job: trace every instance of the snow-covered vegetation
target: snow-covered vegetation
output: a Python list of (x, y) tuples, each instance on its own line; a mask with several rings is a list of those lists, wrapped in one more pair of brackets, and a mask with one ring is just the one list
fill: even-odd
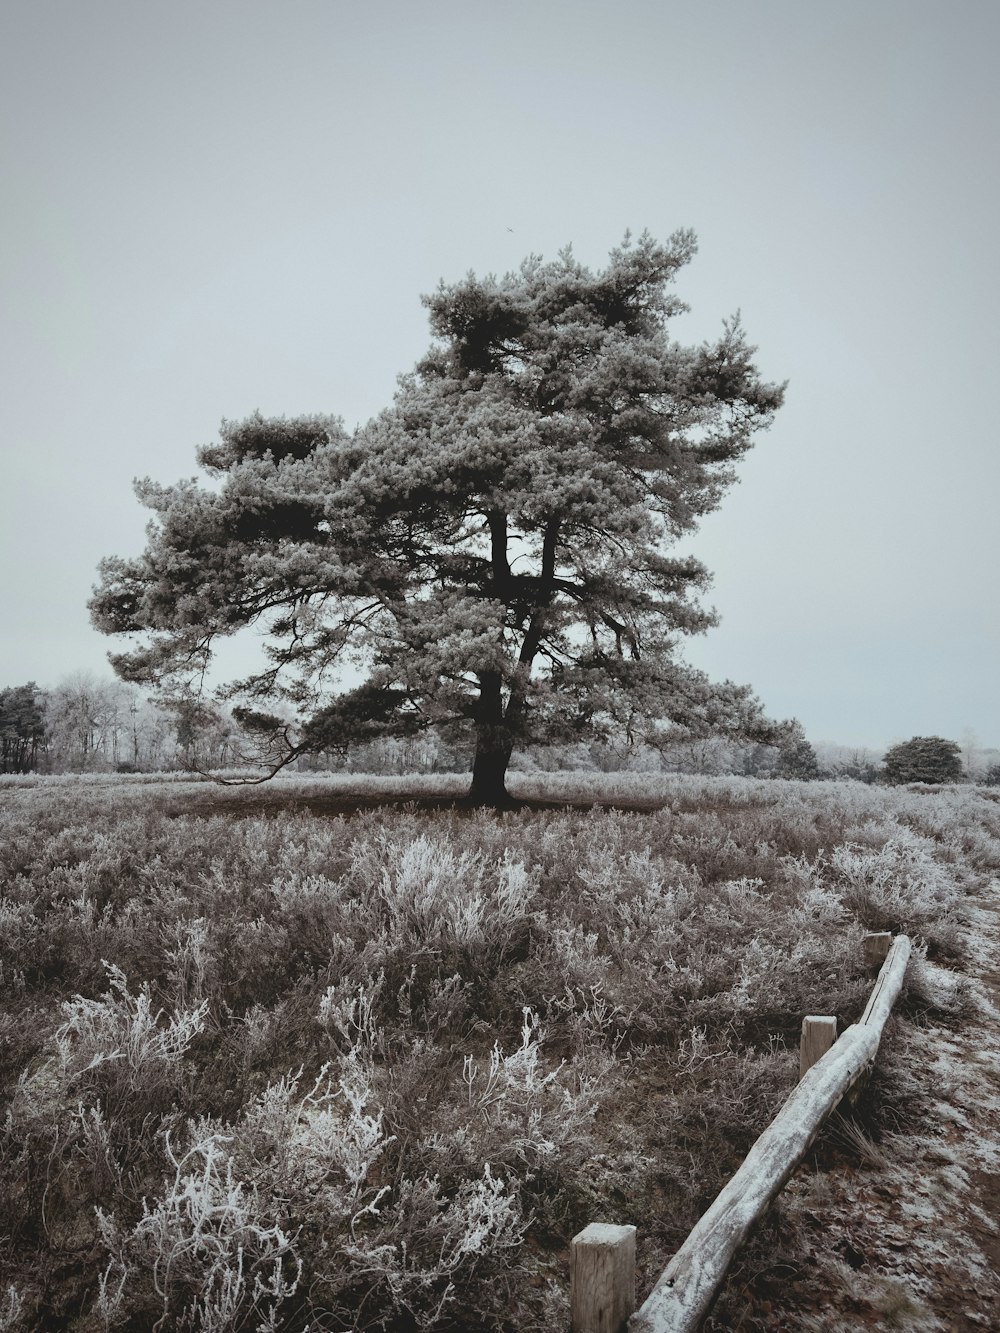
[[(1000, 804), (971, 787), (891, 791), (857, 784), (631, 774), (517, 774), (509, 785), (526, 807), (506, 814), (447, 807), (466, 780), (292, 776), (265, 788), (218, 788), (208, 783), (22, 778), (5, 781), (0, 826), (0, 1034), (6, 1114), (1, 1155), (0, 1327), (96, 1329), (282, 1329), (559, 1327), (566, 1315), (566, 1242), (588, 1220), (643, 1221), (640, 1267), (651, 1279), (780, 1104), (795, 1080), (797, 1030), (806, 1011), (856, 1018), (867, 992), (859, 941), (865, 929), (907, 930), (930, 959), (952, 959), (970, 894), (1000, 869)], [(904, 1013), (930, 1004), (917, 967)], [(961, 1020), (961, 987), (950, 999), (950, 1020)]]

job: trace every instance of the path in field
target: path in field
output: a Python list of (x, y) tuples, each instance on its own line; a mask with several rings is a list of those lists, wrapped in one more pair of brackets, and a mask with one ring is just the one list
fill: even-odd
[(773, 1267), (757, 1262), (756, 1270), (742, 1274), (745, 1306), (737, 1321), (729, 1314), (708, 1327), (835, 1333), (877, 1329), (957, 1333), (1000, 1329), (1000, 968), (996, 954), (1000, 937), (1000, 881), (969, 900), (964, 975), (933, 964), (922, 964), (926, 987), (946, 1007), (966, 993), (967, 1011), (953, 1020), (944, 1015), (918, 1023), (897, 1020), (887, 1031), (873, 1095), (882, 1097), (887, 1112), (899, 1111), (899, 1133), (884, 1133), (877, 1148), (885, 1161), (866, 1161), (858, 1153), (818, 1153), (814, 1169), (802, 1168), (784, 1192)]
[[(1000, 936), (1000, 882), (992, 883), (990, 895), (968, 901), (970, 925), (965, 937), (972, 1014), (955, 1026), (910, 1027), (900, 1045), (927, 1106), (926, 1120), (909, 1153), (905, 1131), (884, 1145), (897, 1162), (888, 1174), (898, 1190), (877, 1211), (874, 1229), (886, 1238), (884, 1262), (904, 1288), (910, 1286), (916, 1307), (910, 1323), (885, 1321), (883, 1326), (963, 1330), (1000, 1329), (1000, 973), (997, 969), (996, 943)], [(946, 994), (956, 985), (956, 974), (928, 966), (932, 981)]]

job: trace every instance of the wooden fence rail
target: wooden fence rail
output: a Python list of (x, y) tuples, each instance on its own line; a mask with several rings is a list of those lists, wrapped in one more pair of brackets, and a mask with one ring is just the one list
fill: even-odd
[(891, 936), (867, 936), (864, 959), (871, 967), (884, 957), (872, 994), (860, 1020), (834, 1042), (836, 1019), (809, 1015), (804, 1022), (800, 1059), (801, 1079), (773, 1121), (753, 1145), (743, 1163), (677, 1251), (638, 1311), (628, 1317), (633, 1308), (635, 1228), (593, 1224), (574, 1238), (571, 1270), (588, 1272), (586, 1293), (575, 1286), (571, 1300), (573, 1333), (633, 1333), (693, 1333), (707, 1316), (736, 1251), (802, 1160), (826, 1119), (870, 1068), (876, 1056), (882, 1031), (901, 989), (911, 949), (910, 939), (899, 935), (887, 950)]

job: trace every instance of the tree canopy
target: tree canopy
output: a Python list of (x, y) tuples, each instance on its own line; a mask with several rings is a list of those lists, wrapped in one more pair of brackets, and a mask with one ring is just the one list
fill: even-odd
[(957, 743), (936, 736), (928, 737), (915, 737), (891, 747), (887, 752), (884, 759), (886, 778), (893, 785), (915, 782), (932, 784), (959, 781), (963, 773), (960, 748)]
[(761, 381), (738, 317), (725, 322), (718, 341), (687, 347), (669, 338), (669, 320), (687, 308), (671, 292), (672, 279), (695, 252), (694, 235), (682, 230), (662, 244), (646, 234), (615, 249), (602, 271), (591, 272), (566, 251), (550, 263), (534, 255), (504, 278), (470, 276), (425, 298), (434, 341), (385, 412), (350, 434), (332, 415), (223, 422), (219, 442), (198, 451), (210, 484), (137, 482), (137, 495), (155, 514), (145, 552), (136, 559), (107, 558), (90, 608), (97, 627), (109, 633), (147, 636), (111, 661), (122, 678), (181, 690), (202, 680), (217, 640), (252, 624), (267, 631), (267, 666), (226, 690), (271, 749), (272, 769), (302, 753), (384, 734), (463, 724), (475, 735), (472, 799), (502, 801), (507, 763), (516, 744), (619, 734), (647, 742), (720, 732), (773, 735), (748, 687), (713, 684), (678, 658), (678, 639), (714, 624), (714, 615), (697, 602), (709, 579), (704, 565), (669, 548), (720, 503), (739, 459), (782, 402), (783, 387)]

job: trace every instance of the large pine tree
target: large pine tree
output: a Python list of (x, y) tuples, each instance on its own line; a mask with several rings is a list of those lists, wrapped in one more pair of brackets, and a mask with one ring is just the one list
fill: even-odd
[[(717, 343), (691, 347), (670, 340), (669, 320), (685, 308), (669, 287), (695, 249), (693, 234), (680, 231), (663, 244), (646, 235), (613, 251), (604, 271), (590, 272), (565, 251), (554, 263), (533, 257), (503, 279), (468, 277), (425, 298), (435, 342), (382, 415), (349, 436), (335, 417), (224, 422), (220, 441), (198, 455), (216, 485), (138, 483), (138, 496), (156, 515), (146, 552), (136, 560), (107, 559), (91, 606), (95, 623), (108, 633), (147, 634), (146, 642), (111, 659), (123, 678), (180, 689), (203, 673), (217, 638), (253, 624), (267, 628), (269, 668), (229, 689), (244, 700), (243, 718), (270, 739), (274, 768), (302, 752), (393, 731), (464, 722), (476, 735), (471, 798), (501, 804), (508, 761), (516, 744), (622, 733), (646, 741), (719, 732), (764, 735), (769, 730), (748, 688), (713, 684), (678, 659), (678, 639), (714, 623), (695, 598), (708, 582), (701, 563), (669, 554), (672, 544), (719, 504), (738, 460), (781, 403), (782, 387), (761, 382), (738, 320), (727, 322)], [(263, 712), (265, 700), (278, 698), (297, 713), (292, 727)]]

